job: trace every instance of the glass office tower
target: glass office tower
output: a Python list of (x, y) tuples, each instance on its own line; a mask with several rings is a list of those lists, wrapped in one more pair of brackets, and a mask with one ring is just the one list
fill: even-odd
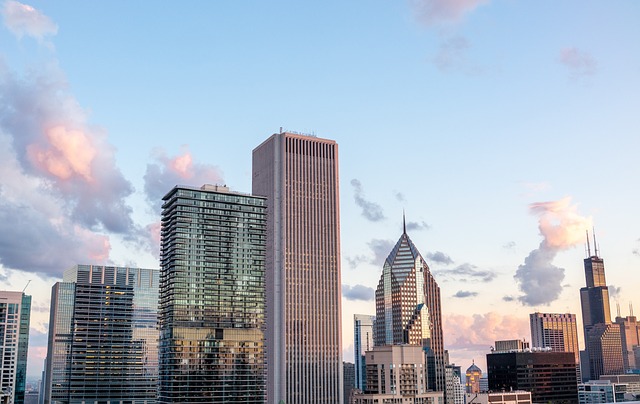
[(264, 267), (266, 239), (266, 217), (265, 198), (231, 192), (225, 186), (205, 185), (200, 188), (176, 186), (163, 199), (161, 242), (160, 312), (160, 356), (159, 403), (265, 403), (265, 360), (264, 356), (265, 302)]
[(0, 291), (0, 403), (15, 404), (23, 404), (24, 400), (29, 332), (31, 301), (31, 297), (21, 292)]
[(158, 270), (150, 269), (88, 265), (77, 265), (64, 272), (63, 282), (57, 282), (52, 289), (48, 346), (45, 374), (45, 391), (44, 402), (48, 404), (59, 403), (77, 404), (98, 402), (107, 404), (112, 403), (148, 404), (155, 403), (158, 366), (157, 341)]
[(403, 233), (384, 263), (382, 274), (375, 293), (376, 303), (375, 346), (409, 344), (422, 346), (425, 353), (427, 368), (428, 388), (435, 391), (445, 391), (445, 364), (442, 322), (440, 289), (428, 266), (406, 232), (406, 226), (403, 226)]

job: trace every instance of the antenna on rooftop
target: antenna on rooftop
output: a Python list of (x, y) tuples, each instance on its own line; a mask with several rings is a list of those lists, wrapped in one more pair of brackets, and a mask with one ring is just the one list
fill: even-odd
[(619, 302), (616, 302), (617, 313), (617, 317), (621, 317), (620, 308), (620, 306)]
[(403, 234), (406, 234), (406, 224), (405, 215), (405, 211), (403, 208)]
[(587, 249), (587, 257), (590, 257), (591, 255), (590, 243), (589, 241), (588, 230), (585, 230), (586, 234), (586, 238), (587, 244), (586, 243)]
[(630, 316), (633, 316), (633, 309), (632, 302), (629, 303)]
[(596, 240), (595, 227), (593, 229), (594, 246), (595, 251), (595, 255), (597, 258), (598, 254), (598, 248)]

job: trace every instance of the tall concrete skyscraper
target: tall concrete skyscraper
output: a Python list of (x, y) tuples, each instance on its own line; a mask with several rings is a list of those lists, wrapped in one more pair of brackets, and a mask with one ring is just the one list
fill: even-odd
[(579, 351), (577, 329), (576, 315), (568, 313), (544, 313), (536, 312), (530, 314), (531, 348), (551, 348), (551, 351), (558, 352), (573, 352), (577, 365), (579, 361)]
[[(622, 350), (622, 343), (620, 333), (620, 327), (612, 324), (610, 311), (609, 294), (605, 276), (604, 261), (599, 256), (595, 236), (594, 241), (595, 254), (591, 256), (591, 250), (588, 246), (588, 257), (584, 259), (586, 286), (580, 289), (585, 345), (585, 353), (584, 358), (587, 363), (581, 363), (583, 380), (596, 380), (602, 375), (622, 373), (624, 368)], [(587, 236), (587, 245), (589, 240)]]
[(64, 272), (63, 282), (57, 282), (52, 289), (47, 356), (45, 369), (44, 404), (62, 403), (127, 402), (133, 404), (144, 404), (155, 403), (158, 368), (157, 343), (158, 270), (149, 269), (88, 265), (77, 265)]
[(358, 314), (354, 314), (354, 335), (355, 379), (355, 387), (363, 392), (366, 388), (366, 351), (370, 351), (374, 345), (374, 339), (373, 341), (375, 316)]
[(409, 344), (422, 346), (426, 356), (428, 388), (435, 391), (445, 391), (445, 361), (442, 324), (440, 289), (432, 275), (428, 266), (406, 232), (406, 226), (403, 226), (403, 233), (384, 263), (383, 270), (375, 295), (376, 303), (375, 346)]
[(267, 308), (267, 396), (269, 404), (276, 404), (282, 401), (288, 404), (331, 404), (342, 403), (343, 380), (342, 375), (340, 245), (339, 210), (338, 147), (335, 141), (293, 133), (281, 132), (268, 138), (253, 151), (253, 194), (267, 197), (268, 214), (267, 227), (266, 278)]
[(163, 403), (241, 403), (263, 404), (265, 399), (265, 359), (264, 354), (265, 306), (264, 267), (266, 240), (266, 217), (265, 198), (231, 192), (225, 186), (205, 185), (200, 188), (176, 186), (164, 198), (162, 217), (159, 319), (160, 325), (158, 402)]
[(0, 291), (0, 403), (13, 404), (23, 404), (25, 392), (27, 359), (31, 304), (31, 296), (26, 295), (22, 292)]

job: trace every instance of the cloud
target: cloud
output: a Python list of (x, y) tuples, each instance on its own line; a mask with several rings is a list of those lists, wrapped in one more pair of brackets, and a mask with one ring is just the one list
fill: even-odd
[(393, 241), (389, 240), (377, 239), (373, 239), (367, 243), (370, 248), (374, 254), (374, 258), (370, 260), (370, 263), (379, 266), (383, 266), (386, 259), (395, 245)]
[(409, 231), (416, 231), (427, 230), (431, 228), (429, 224), (424, 221), (418, 222), (416, 222), (410, 221), (406, 223), (406, 229)]
[(501, 247), (504, 249), (508, 250), (512, 250), (516, 247), (516, 243), (513, 241), (511, 241), (506, 243)]
[(470, 46), (470, 42), (465, 37), (458, 35), (449, 38), (442, 42), (436, 55), (432, 58), (432, 62), (440, 71), (449, 71), (455, 67), (464, 64), (465, 55)]
[(6, 0), (2, 9), (3, 22), (7, 29), (13, 33), (16, 37), (29, 36), (41, 41), (47, 36), (52, 35), (56, 35), (59, 27), (47, 16), (40, 11), (31, 6), (12, 0)]
[(359, 300), (364, 301), (373, 301), (375, 292), (373, 288), (367, 287), (363, 285), (357, 284), (352, 287), (343, 283), (342, 288), (342, 294), (344, 298), (351, 301), (355, 301)]
[(446, 23), (458, 22), (466, 14), (472, 11), (479, 6), (488, 2), (488, 0), (412, 0), (411, 2), (415, 13), (420, 21), (428, 26), (431, 26)]
[(133, 192), (133, 188), (115, 165), (115, 150), (107, 141), (106, 132), (86, 124), (87, 115), (70, 93), (62, 73), (54, 69), (49, 71), (37, 73), (23, 79), (8, 72), (0, 75), (0, 129), (0, 133), (8, 135), (13, 150), (24, 174), (38, 178), (46, 192), (62, 201), (73, 222), (87, 229), (103, 229), (116, 233), (130, 233), (133, 229), (132, 210), (125, 200)]
[(405, 202), (406, 200), (404, 194), (400, 192), (395, 192), (394, 196), (397, 201), (400, 202)]
[(633, 249), (632, 252), (632, 254), (640, 256), (640, 249)]
[(484, 351), (484, 354), (488, 353), (490, 346), (493, 346), (496, 340), (515, 339), (522, 338), (529, 335), (529, 320), (525, 317), (513, 315), (503, 315), (493, 312), (488, 313), (468, 315), (452, 314), (443, 317), (443, 332), (447, 337), (447, 347), (450, 351), (459, 350), (471, 350)]
[(478, 293), (476, 292), (468, 291), (464, 291), (460, 290), (454, 295), (453, 296), (453, 297), (458, 298), (463, 298), (474, 297), (478, 295)]
[(450, 265), (454, 263), (450, 256), (440, 251), (437, 251), (432, 253), (427, 251), (426, 258), (429, 260), (433, 262), (445, 265)]
[(622, 290), (622, 288), (614, 285), (608, 285), (609, 295), (612, 298), (616, 300), (620, 297)]
[(593, 57), (588, 53), (573, 47), (571, 48), (565, 48), (560, 51), (560, 54), (558, 59), (560, 63), (567, 67), (572, 77), (583, 77), (592, 76), (596, 73), (597, 67), (597, 63)]
[(381, 206), (379, 204), (369, 201), (365, 199), (363, 193), (361, 183), (358, 179), (352, 179), (351, 184), (354, 189), (354, 199), (356, 203), (362, 210), (362, 215), (368, 220), (373, 222), (377, 222), (385, 219)]
[(356, 255), (358, 256), (350, 257), (344, 257), (347, 261), (350, 268), (353, 269), (358, 268), (356, 267), (362, 263), (371, 261), (364, 255)]
[(447, 277), (454, 278), (464, 281), (473, 280), (471, 281), (491, 282), (497, 276), (495, 272), (486, 270), (477, 270), (478, 267), (469, 263), (465, 263), (460, 265), (455, 268), (448, 270), (440, 270), (435, 272), (439, 274)]
[(205, 184), (220, 184), (224, 183), (222, 171), (217, 166), (199, 163), (194, 163), (193, 158), (187, 146), (183, 146), (182, 153), (174, 157), (169, 157), (162, 149), (157, 149), (154, 153), (155, 162), (147, 165), (146, 172), (144, 176), (144, 188), (146, 196), (150, 203), (159, 211), (162, 204), (162, 199), (175, 185), (187, 185), (199, 187)]
[(513, 296), (503, 296), (502, 300), (506, 302), (510, 302), (518, 300), (517, 299), (517, 298)]
[(571, 205), (571, 198), (567, 197), (557, 201), (534, 203), (530, 205), (530, 212), (540, 217), (538, 227), (543, 239), (538, 248), (530, 252), (523, 264), (519, 266), (514, 277), (518, 283), (519, 288), (524, 294), (517, 298), (521, 303), (528, 306), (547, 305), (556, 300), (562, 291), (562, 282), (564, 278), (564, 269), (555, 266), (552, 262), (559, 251), (569, 248), (581, 242), (585, 234), (585, 230), (591, 227), (591, 218), (579, 216), (576, 205)]

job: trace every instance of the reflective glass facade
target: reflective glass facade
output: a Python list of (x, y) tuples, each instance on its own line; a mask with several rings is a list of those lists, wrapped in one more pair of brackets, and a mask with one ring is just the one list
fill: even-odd
[(362, 391), (366, 391), (366, 351), (372, 350), (374, 345), (373, 337), (374, 333), (374, 328), (375, 316), (358, 314), (354, 314), (354, 341), (355, 373), (355, 387)]
[(267, 197), (269, 213), (268, 219), (266, 268), (268, 369), (267, 376), (267, 403), (277, 404), (282, 400), (288, 404), (341, 404), (343, 400), (341, 306), (338, 146), (334, 140), (283, 132), (270, 137), (253, 151), (253, 172), (252, 193)]
[(21, 292), (0, 291), (0, 402), (11, 404), (24, 404), (28, 344), (31, 302), (31, 297)]
[(149, 269), (85, 265), (78, 265), (66, 271), (62, 282), (56, 283), (52, 289), (49, 338), (45, 377), (45, 403), (128, 403), (132, 404), (155, 403), (157, 386), (158, 362), (158, 328), (157, 315), (159, 274), (157, 270)]
[(376, 346), (406, 344), (421, 345), (425, 351), (427, 370), (427, 384), (429, 389), (437, 391), (445, 391), (445, 363), (442, 324), (440, 289), (432, 275), (428, 266), (404, 230), (404, 232), (385, 261), (382, 274), (376, 292), (376, 307), (375, 340)]
[(543, 313), (537, 312), (530, 314), (531, 347), (538, 348), (543, 348), (547, 347), (556, 352), (573, 352), (576, 360), (576, 365), (579, 361), (579, 351), (577, 329), (576, 315), (568, 313)]
[(229, 192), (226, 187), (206, 185), (201, 188), (177, 186), (164, 197), (161, 240), (160, 313), (160, 360), (159, 403), (263, 403), (265, 399), (265, 355), (264, 351), (265, 305), (264, 267), (266, 240), (266, 217), (265, 198)]

